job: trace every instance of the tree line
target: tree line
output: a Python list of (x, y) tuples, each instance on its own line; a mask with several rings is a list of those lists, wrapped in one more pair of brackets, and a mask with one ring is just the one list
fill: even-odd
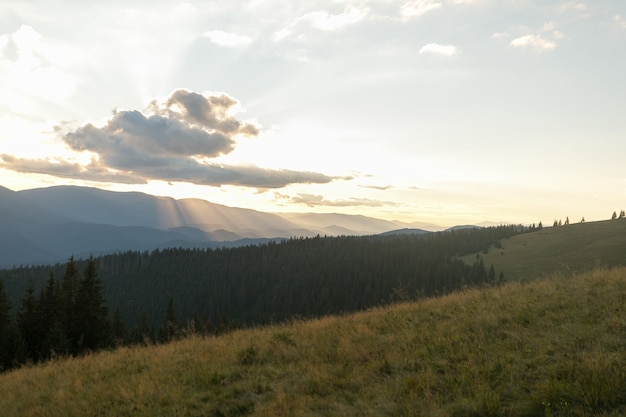
[(479, 255), (472, 266), (460, 261), (459, 256), (484, 250), (490, 246), (516, 234), (537, 230), (519, 225), (484, 228), (472, 228), (421, 235), (295, 238), (278, 242), (235, 248), (207, 249), (165, 249), (148, 252), (132, 251), (75, 261), (71, 256), (66, 264), (24, 267), (0, 271), (0, 366), (6, 369), (27, 361), (38, 362), (56, 355), (76, 355), (121, 344), (164, 342), (188, 333), (214, 334), (241, 327), (260, 325), (293, 319), (351, 312), (400, 300), (444, 294), (467, 286), (497, 283), (504, 279), (492, 267), (487, 269)]

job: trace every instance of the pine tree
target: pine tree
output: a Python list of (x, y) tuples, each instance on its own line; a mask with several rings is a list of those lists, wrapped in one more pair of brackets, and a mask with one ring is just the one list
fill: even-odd
[(37, 313), (37, 301), (34, 295), (35, 290), (32, 281), (29, 282), (25, 296), (22, 298), (20, 308), (17, 315), (17, 322), (19, 331), (23, 338), (26, 345), (29, 357), (37, 362), (40, 358), (40, 341), (41, 331)]
[(112, 336), (114, 344), (118, 346), (125, 344), (127, 342), (128, 334), (126, 327), (122, 319), (120, 310), (117, 307), (113, 315), (112, 326)]
[(130, 342), (134, 344), (138, 344), (147, 345), (151, 344), (155, 342), (155, 334), (153, 327), (150, 326), (146, 311), (142, 309), (139, 322), (136, 327), (132, 331), (130, 337)]
[(568, 215), (566, 218), (565, 224), (564, 222), (565, 225), (569, 225), (570, 223)]
[(99, 279), (97, 275), (96, 266), (94, 259), (90, 257), (84, 271), (83, 278), (80, 282), (78, 294), (76, 310), (78, 315), (76, 322), (79, 336), (78, 345), (78, 351), (81, 352), (100, 349), (109, 345), (110, 339), (111, 325), (109, 320), (108, 309), (102, 294), (103, 290)]
[(170, 297), (167, 308), (164, 322), (163, 327), (161, 331), (161, 339), (167, 342), (172, 340), (177, 337), (178, 329), (178, 325), (175, 313), (173, 301), (172, 297)]
[(611, 220), (615, 220), (617, 217), (617, 213), (615, 210), (612, 215)]
[(60, 289), (59, 284), (56, 280), (53, 273), (50, 273), (46, 286), (41, 292), (38, 307), (38, 315), (42, 328), (42, 354), (43, 358), (48, 358), (55, 355), (60, 355), (68, 353), (69, 349), (68, 342), (62, 322), (62, 314), (60, 299)]
[(28, 353), (28, 347), (17, 325), (12, 322), (4, 330), (2, 334), (0, 334), (0, 372), (14, 368), (27, 361)]
[(4, 331), (8, 328), (11, 322), (11, 318), (10, 314), (11, 308), (11, 304), (5, 291), (4, 283), (0, 278), (0, 336), (2, 336)]
[(492, 263), (489, 270), (488, 275), (488, 281), (491, 283), (495, 283), (496, 281), (496, 275), (493, 263)]
[(623, 210), (621, 210), (619, 216), (619, 218), (623, 218), (626, 217), (626, 212)]
[(65, 270), (60, 290), (59, 301), (61, 307), (60, 316), (60, 320), (63, 328), (63, 332), (67, 338), (68, 350), (70, 354), (78, 354), (81, 334), (78, 321), (79, 315), (77, 309), (77, 302), (80, 285), (80, 278), (78, 270), (72, 255), (66, 264)]

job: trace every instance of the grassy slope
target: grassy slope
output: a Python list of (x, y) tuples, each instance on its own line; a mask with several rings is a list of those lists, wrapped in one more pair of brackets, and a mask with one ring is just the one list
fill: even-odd
[(236, 332), (217, 338), (191, 338), (163, 346), (126, 348), (76, 359), (65, 359), (0, 375), (0, 408), (2, 416), (228, 416), (247, 415), (270, 416), (384, 416), (520, 416), (593, 415), (616, 416), (626, 414), (626, 267), (612, 270), (600, 269), (573, 277), (554, 277), (529, 283), (511, 283), (497, 288), (468, 290), (462, 293), (344, 316)]
[[(504, 272), (506, 279), (523, 281), (549, 275), (555, 272), (568, 272), (579, 271), (599, 266), (605, 266), (626, 265), (626, 219), (572, 224), (565, 226), (544, 228), (543, 230), (516, 236), (502, 241), (502, 250), (492, 246), (487, 254), (481, 253), (487, 267), (493, 263), (497, 273)], [(465, 261), (471, 264), (475, 259), (475, 254), (464, 257)]]

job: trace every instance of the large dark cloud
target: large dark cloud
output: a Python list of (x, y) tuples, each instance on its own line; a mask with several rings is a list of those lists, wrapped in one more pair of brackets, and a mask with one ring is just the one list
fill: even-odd
[(238, 102), (225, 94), (208, 96), (185, 90), (178, 90), (162, 101), (153, 101), (144, 112), (133, 110), (116, 111), (103, 127), (87, 124), (60, 136), (69, 149), (80, 152), (89, 152), (96, 155), (87, 166), (60, 159), (25, 159), (7, 155), (0, 155), (0, 166), (20, 172), (38, 173), (93, 181), (131, 183), (145, 183), (150, 180), (178, 181), (210, 186), (235, 185), (262, 188), (278, 188), (294, 183), (327, 183), (336, 178), (313, 172), (265, 169), (253, 166), (231, 166), (210, 162), (213, 158), (233, 152), (240, 137), (256, 137), (260, 131), (252, 124), (243, 122), (231, 115)]

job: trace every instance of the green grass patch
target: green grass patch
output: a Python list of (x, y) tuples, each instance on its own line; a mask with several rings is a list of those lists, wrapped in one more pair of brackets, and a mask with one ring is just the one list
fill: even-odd
[[(487, 268), (493, 263), (497, 275), (503, 272), (506, 280), (524, 281), (548, 276), (557, 273), (570, 274), (602, 266), (609, 267), (626, 265), (626, 219), (613, 220), (573, 224), (556, 227), (548, 227), (538, 231), (514, 236), (490, 247), (487, 252), (480, 253)], [(476, 253), (462, 257), (466, 263), (471, 264), (476, 260)]]

